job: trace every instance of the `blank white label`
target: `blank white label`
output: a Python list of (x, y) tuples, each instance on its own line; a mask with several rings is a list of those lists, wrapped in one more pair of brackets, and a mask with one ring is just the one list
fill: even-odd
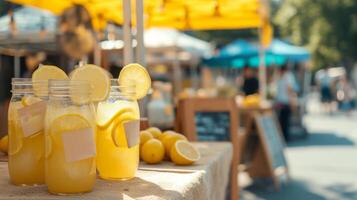
[(18, 109), (18, 114), (23, 132), (24, 136), (24, 137), (28, 137), (44, 129), (44, 122), (46, 110), (46, 103), (45, 101), (41, 101), (31, 105)]
[(67, 162), (72, 162), (81, 160), (96, 156), (96, 150), (94, 138), (94, 132), (93, 128), (85, 128), (87, 129), (83, 129), (75, 131), (71, 131), (63, 132), (62, 135), (63, 144), (64, 148), (65, 158)]

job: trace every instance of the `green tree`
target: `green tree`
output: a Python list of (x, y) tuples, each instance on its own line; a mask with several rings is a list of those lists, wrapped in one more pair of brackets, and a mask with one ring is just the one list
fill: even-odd
[(312, 54), (312, 60), (315, 68), (319, 68), (329, 66), (343, 65), (349, 68), (356, 62), (357, 50), (357, 1), (355, 0), (296, 0), (285, 0), (282, 3), (273, 18), (273, 22), (278, 27), (276, 31), (283, 37), (288, 39), (296, 44), (306, 46)]

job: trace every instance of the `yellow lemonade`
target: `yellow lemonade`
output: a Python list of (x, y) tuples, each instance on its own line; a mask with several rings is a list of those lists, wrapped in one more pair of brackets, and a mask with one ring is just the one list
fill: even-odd
[(42, 130), (31, 135), (27, 137), (24, 136), (23, 129), (18, 114), (18, 110), (24, 107), (20, 101), (16, 102), (11, 102), (9, 108), (8, 124), (9, 128), (9, 160), (8, 164), (10, 177), (11, 182), (16, 185), (35, 185), (44, 183), (44, 135)]
[(91, 191), (95, 183), (96, 175), (95, 150), (95, 138), (94, 134), (95, 124), (94, 106), (84, 99), (86, 98), (78, 99), (79, 96), (84, 96), (88, 94), (79, 90), (82, 86), (72, 89), (78, 96), (71, 96), (70, 90), (63, 91), (63, 88), (69, 88), (68, 82), (54, 81), (50, 81), (50, 96), (48, 104), (48, 108), (46, 113), (45, 134), (45, 181), (50, 193), (63, 195), (83, 193)]
[[(139, 144), (135, 145), (130, 148), (128, 147), (124, 124), (131, 121), (140, 119), (139, 107), (136, 101), (120, 100), (113, 102), (108, 101), (99, 103), (97, 109), (97, 126), (96, 130), (97, 142), (97, 167), (100, 177), (104, 179), (117, 180), (122, 180), (129, 179), (134, 177), (139, 163)], [(109, 99), (113, 97), (112, 95)]]

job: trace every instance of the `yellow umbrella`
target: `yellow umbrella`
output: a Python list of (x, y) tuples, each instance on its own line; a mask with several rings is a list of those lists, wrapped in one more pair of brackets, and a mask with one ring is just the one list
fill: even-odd
[(186, 1), (174, 0), (158, 1), (153, 0), (145, 5), (146, 27), (171, 27), (182, 30), (186, 30), (190, 29), (195, 30), (224, 29), (232, 29), (255, 28), (260, 27), (264, 24), (261, 9), (265, 9), (258, 0), (194, 0)]
[[(187, 1), (183, 0), (146, 0), (144, 6), (145, 28), (156, 27), (166, 27), (175, 28), (181, 30), (188, 30), (231, 29), (257, 28), (261, 27), (267, 22), (265, 17), (262, 15), (267, 8), (260, 0), (191, 0)], [(122, 0), (35, 0), (8, 0), (14, 3), (32, 6), (51, 11), (57, 15), (61, 14), (64, 10), (76, 4), (84, 6), (88, 11), (92, 17), (93, 26), (97, 29), (101, 29), (105, 26), (107, 21), (111, 21), (118, 24), (123, 24), (122, 4)], [(135, 0), (132, 0), (132, 13), (135, 13)], [(132, 15), (133, 23), (135, 26), (135, 15)]]

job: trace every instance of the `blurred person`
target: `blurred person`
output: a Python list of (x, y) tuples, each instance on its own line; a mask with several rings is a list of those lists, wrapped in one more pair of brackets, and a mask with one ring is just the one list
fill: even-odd
[(9, 24), (10, 35), (13, 36), (17, 34), (17, 28), (15, 18), (14, 13), (12, 9), (11, 8), (8, 12), (8, 15), (10, 19)]
[(355, 105), (354, 104), (354, 99), (356, 95), (356, 92), (353, 87), (350, 83), (346, 76), (344, 76), (340, 78), (337, 83), (336, 86), (337, 91), (336, 96), (338, 102), (338, 106), (340, 110), (347, 112), (347, 114), (350, 114)]
[(276, 93), (275, 100), (276, 106), (278, 113), (278, 117), (285, 141), (290, 141), (291, 139), (289, 134), (290, 124), (290, 120), (292, 112), (292, 108), (294, 108), (297, 104), (297, 96), (296, 94), (297, 84), (293, 75), (288, 69), (286, 65), (285, 65), (280, 68), (279, 75), (278, 79), (276, 83)]
[(113, 77), (118, 77), (120, 72), (121, 71), (123, 67), (122, 67), (116, 63), (115, 62), (111, 62), (109, 66), (109, 71)]
[(332, 92), (332, 85), (333, 81), (331, 77), (329, 76), (328, 72), (329, 71), (325, 68), (316, 73), (315, 79), (316, 77), (317, 86), (319, 87), (320, 93), (320, 100), (322, 104), (324, 111), (330, 113), (332, 112), (332, 103), (333, 99)]
[(259, 91), (259, 81), (255, 72), (253, 69), (247, 66), (245, 66), (243, 70), (243, 83), (242, 90), (244, 94), (244, 95), (249, 96), (247, 95), (257, 94)]

